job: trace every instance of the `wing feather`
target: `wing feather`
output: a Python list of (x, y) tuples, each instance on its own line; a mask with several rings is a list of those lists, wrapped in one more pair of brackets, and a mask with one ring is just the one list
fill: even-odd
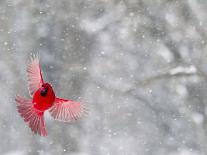
[(39, 61), (39, 60), (38, 56), (34, 56), (34, 54), (31, 58), (31, 62), (30, 63), (27, 67), (27, 74), (28, 84), (30, 95), (32, 96), (36, 90), (38, 90), (44, 82), (43, 79), (40, 66)]
[(69, 100), (62, 99), (60, 98), (56, 98), (55, 101), (54, 105), (49, 109), (49, 111), (52, 117), (57, 120), (67, 122), (71, 122), (79, 119), (84, 116), (87, 112), (87, 111), (86, 107), (82, 104), (81, 103)]
[(44, 117), (43, 112), (37, 111), (37, 109), (34, 109), (33, 104), (32, 106), (32, 101), (24, 98), (25, 97), (18, 96), (15, 98), (17, 105), (17, 109), (21, 116), (24, 120), (28, 124), (32, 131), (33, 132), (42, 136), (46, 136), (47, 134), (47, 133), (44, 122)]

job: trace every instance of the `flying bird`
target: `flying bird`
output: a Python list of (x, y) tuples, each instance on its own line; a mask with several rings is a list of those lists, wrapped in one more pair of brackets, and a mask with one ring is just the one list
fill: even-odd
[(21, 116), (35, 134), (39, 134), (41, 136), (45, 136), (47, 135), (47, 131), (45, 127), (44, 118), (44, 112), (49, 109), (49, 112), (53, 118), (60, 121), (69, 122), (76, 121), (87, 113), (87, 110), (85, 106), (79, 102), (77, 102), (70, 100), (60, 98), (56, 96), (51, 84), (48, 83), (44, 81), (41, 70), (38, 57), (33, 55), (31, 58), (31, 61), (27, 67), (27, 75), (29, 91), (31, 98), (32, 99), (27, 99), (18, 95), (16, 96), (15, 100), (17, 105), (17, 109)]

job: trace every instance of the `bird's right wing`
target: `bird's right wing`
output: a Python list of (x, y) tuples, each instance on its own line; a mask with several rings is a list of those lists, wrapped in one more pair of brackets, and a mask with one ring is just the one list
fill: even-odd
[(38, 90), (44, 82), (43, 79), (40, 66), (39, 61), (39, 60), (38, 56), (33, 56), (32, 55), (31, 60), (30, 64), (27, 67), (27, 73), (28, 83), (30, 95), (32, 96), (36, 90)]
[(88, 109), (84, 105), (79, 102), (71, 101), (72, 100), (67, 100), (59, 98), (56, 98), (54, 104), (49, 110), (50, 113), (53, 118), (60, 121), (69, 122), (77, 120), (86, 114), (87, 114)]

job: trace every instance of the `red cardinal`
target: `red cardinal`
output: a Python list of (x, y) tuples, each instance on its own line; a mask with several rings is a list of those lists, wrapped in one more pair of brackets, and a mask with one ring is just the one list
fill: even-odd
[(48, 109), (51, 115), (54, 119), (67, 122), (74, 121), (78, 119), (85, 114), (86, 110), (85, 106), (79, 103), (80, 102), (76, 102), (69, 100), (63, 99), (56, 97), (56, 96), (52, 87), (49, 83), (44, 82), (41, 71), (38, 57), (32, 57), (31, 62), (28, 66), (27, 69), (27, 74), (29, 87), (29, 91), (32, 98), (33, 99), (25, 99), (24, 97), (18, 96), (16, 98), (17, 105), (17, 109), (20, 114), (23, 118), (25, 122), (27, 122), (32, 131), (36, 134), (38, 134), (42, 136), (46, 136), (47, 134), (44, 121), (44, 112)]

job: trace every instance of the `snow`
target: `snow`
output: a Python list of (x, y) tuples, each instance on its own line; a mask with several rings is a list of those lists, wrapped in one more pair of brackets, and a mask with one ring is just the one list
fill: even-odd
[[(206, 53), (207, 1), (188, 0), (184, 1), (161, 0), (157, 1), (149, 0), (129, 0), (125, 1), (111, 0), (101, 0), (97, 1), (89, 0), (67, 0), (49, 1), (8, 0), (1, 1), (0, 10), (0, 103), (0, 155), (24, 155), (28, 154), (53, 155), (61, 154), (82, 155), (207, 155), (206, 125), (207, 107), (207, 64)], [(56, 95), (62, 97), (83, 102), (89, 109), (89, 115), (78, 122), (72, 123), (64, 123), (56, 121), (50, 116), (49, 112), (45, 113), (46, 127), (48, 131), (48, 137), (41, 137), (33, 134), (17, 112), (14, 98), (18, 94), (29, 98), (25, 71), (31, 53), (39, 53), (41, 66), (45, 80), (51, 83), (54, 88)]]
[(196, 67), (191, 65), (192, 66), (185, 67), (179, 66), (170, 70), (170, 74), (173, 75), (179, 74), (180, 73), (193, 74), (197, 72), (197, 71)]

